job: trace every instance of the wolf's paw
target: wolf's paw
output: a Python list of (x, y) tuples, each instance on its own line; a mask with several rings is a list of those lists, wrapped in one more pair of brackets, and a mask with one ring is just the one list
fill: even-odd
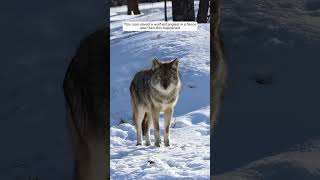
[(159, 142), (155, 142), (155, 146), (157, 147), (161, 147), (161, 143)]
[(150, 141), (146, 141), (146, 146), (150, 146), (151, 144), (151, 142)]
[(135, 145), (137, 146), (142, 146), (142, 143), (140, 142)]
[(164, 144), (166, 147), (170, 146), (170, 142), (169, 138), (165, 138), (164, 140)]

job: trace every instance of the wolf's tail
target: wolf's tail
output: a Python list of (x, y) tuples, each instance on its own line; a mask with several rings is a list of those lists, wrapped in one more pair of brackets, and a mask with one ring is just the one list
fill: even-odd
[(148, 126), (149, 121), (148, 123), (147, 113), (145, 113), (142, 123), (142, 132), (143, 136), (145, 136), (147, 132)]

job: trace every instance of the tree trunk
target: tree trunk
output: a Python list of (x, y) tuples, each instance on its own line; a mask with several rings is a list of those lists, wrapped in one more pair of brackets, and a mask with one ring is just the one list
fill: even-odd
[(218, 120), (218, 113), (219, 113), (222, 101), (223, 90), (226, 84), (228, 72), (227, 65), (225, 58), (225, 53), (222, 40), (220, 34), (220, 13), (221, 1), (223, 0), (214, 0), (211, 7), (213, 17), (211, 19), (211, 23), (213, 26), (210, 33), (211, 37), (211, 43), (213, 47), (214, 48), (210, 48), (213, 50), (213, 55), (211, 61), (211, 67), (210, 67), (213, 73), (213, 75), (211, 78), (211, 112), (211, 116), (212, 128), (216, 127)]
[(209, 6), (209, 0), (200, 0), (198, 13), (197, 16), (197, 22), (200, 23), (207, 23), (208, 8)]
[(167, 0), (165, 0), (164, 3), (164, 7), (165, 17), (165, 21), (167, 21)]
[(173, 21), (195, 21), (194, 3), (194, 0), (172, 0), (172, 11)]
[(139, 14), (140, 14), (140, 13), (138, 5), (138, 0), (128, 0), (127, 10), (128, 8), (127, 14), (130, 15), (132, 14), (132, 11), (134, 15)]

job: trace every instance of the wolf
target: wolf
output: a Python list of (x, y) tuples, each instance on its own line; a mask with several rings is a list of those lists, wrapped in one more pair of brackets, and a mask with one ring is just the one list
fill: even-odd
[(160, 147), (161, 142), (159, 126), (159, 120), (160, 112), (164, 112), (165, 125), (164, 138), (164, 146), (170, 146), (170, 125), (174, 109), (179, 97), (181, 86), (179, 67), (179, 61), (177, 58), (171, 61), (167, 62), (162, 61), (156, 58), (154, 58), (152, 62), (152, 68), (148, 70), (144, 70), (136, 73), (131, 83), (130, 87), (131, 101), (133, 113), (133, 118), (136, 130), (137, 130), (137, 145), (142, 145), (142, 135), (144, 135), (146, 139), (146, 146), (150, 146), (150, 127), (152, 123), (154, 127), (155, 145), (156, 146)]
[(220, 29), (220, 19), (222, 0), (213, 1), (211, 10), (212, 12), (213, 18), (210, 19), (213, 26), (210, 30), (210, 38), (212, 47), (211, 49), (213, 56), (211, 56), (211, 60), (210, 67), (213, 72), (211, 78), (211, 113), (210, 111), (211, 117), (211, 122), (212, 128), (216, 128), (218, 123), (218, 116), (221, 108), (224, 89), (225, 89), (227, 85), (228, 75), (228, 67), (225, 49), (222, 39)]
[(108, 98), (108, 86), (107, 65), (106, 57), (108, 57), (108, 52), (106, 50), (109, 46), (107, 39), (109, 34), (108, 30), (98, 30), (83, 39), (80, 44), (67, 70), (63, 84), (63, 89), (66, 100), (67, 120), (71, 138), (70, 139), (73, 146), (74, 164), (74, 175), (73, 180), (99, 180), (108, 179), (109, 175), (109, 151), (107, 134), (109, 130), (108, 126), (109, 122)]

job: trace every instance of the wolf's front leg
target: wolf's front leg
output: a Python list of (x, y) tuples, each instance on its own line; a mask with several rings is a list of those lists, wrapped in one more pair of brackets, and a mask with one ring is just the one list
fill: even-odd
[(142, 124), (143, 116), (141, 112), (137, 112), (139, 113), (136, 113), (136, 117), (134, 118), (136, 118), (135, 123), (136, 121), (137, 138), (137, 146), (140, 145), (142, 145)]
[(170, 146), (170, 127), (173, 111), (173, 109), (171, 108), (169, 108), (165, 110), (164, 113), (165, 125), (164, 123), (165, 128), (164, 135), (164, 142), (165, 146)]
[(153, 109), (152, 112), (152, 116), (154, 128), (155, 143), (155, 147), (156, 146), (160, 147), (161, 141), (160, 134), (159, 121), (160, 111), (155, 109)]

